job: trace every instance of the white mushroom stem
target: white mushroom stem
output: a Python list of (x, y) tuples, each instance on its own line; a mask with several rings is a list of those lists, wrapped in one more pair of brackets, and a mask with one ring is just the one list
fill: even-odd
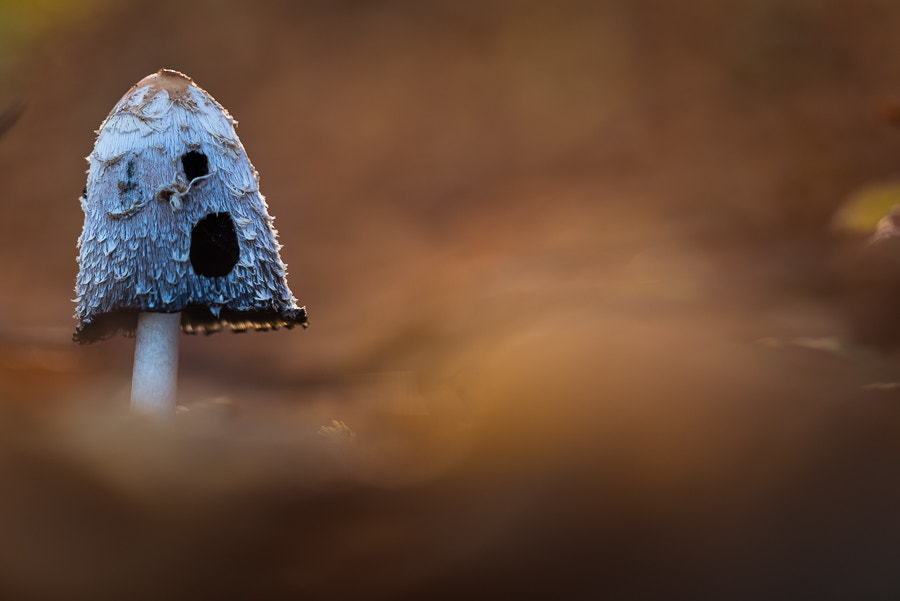
[(131, 404), (133, 410), (158, 417), (165, 418), (174, 415), (178, 359), (178, 349), (180, 330), (180, 313), (141, 312), (138, 317), (132, 387)]

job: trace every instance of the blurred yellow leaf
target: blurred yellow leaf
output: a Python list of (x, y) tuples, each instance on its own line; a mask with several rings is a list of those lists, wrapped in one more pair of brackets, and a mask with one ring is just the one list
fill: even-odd
[(881, 219), (890, 213), (892, 208), (900, 204), (900, 182), (886, 182), (866, 186), (854, 193), (844, 202), (835, 215), (832, 221), (832, 225), (836, 230), (867, 234), (874, 232), (877, 224)]

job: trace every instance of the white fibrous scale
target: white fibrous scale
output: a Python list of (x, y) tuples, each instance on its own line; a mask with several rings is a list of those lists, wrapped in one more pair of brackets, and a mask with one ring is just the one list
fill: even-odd
[(227, 326), (235, 330), (306, 326), (306, 308), (299, 307), (286, 282), (286, 268), (279, 256), (280, 245), (264, 198), (259, 191), (259, 178), (235, 132), (236, 122), (223, 107), (182, 73), (164, 70), (140, 80), (119, 102), (102, 123), (89, 162), (87, 187), (80, 200), (86, 218), (79, 242), (79, 272), (76, 283), (78, 325), (74, 337), (77, 342), (91, 342), (121, 331), (129, 335), (135, 331), (138, 312), (182, 312), (182, 329), (186, 332), (215, 332)]

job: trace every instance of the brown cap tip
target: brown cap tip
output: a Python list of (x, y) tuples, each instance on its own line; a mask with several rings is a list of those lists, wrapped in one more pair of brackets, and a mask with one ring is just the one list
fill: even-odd
[(152, 74), (145, 77), (136, 84), (136, 87), (142, 87), (146, 85), (152, 85), (158, 88), (164, 89), (171, 94), (177, 94), (184, 93), (193, 83), (190, 77), (180, 72), (169, 69), (161, 69), (156, 73)]

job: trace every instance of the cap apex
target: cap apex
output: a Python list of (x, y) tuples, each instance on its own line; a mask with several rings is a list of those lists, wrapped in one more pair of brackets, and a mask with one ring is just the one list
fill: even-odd
[(145, 77), (136, 84), (136, 88), (142, 87), (148, 85), (164, 89), (172, 93), (184, 93), (194, 83), (190, 77), (178, 71), (169, 69), (161, 69), (156, 73), (152, 74)]

